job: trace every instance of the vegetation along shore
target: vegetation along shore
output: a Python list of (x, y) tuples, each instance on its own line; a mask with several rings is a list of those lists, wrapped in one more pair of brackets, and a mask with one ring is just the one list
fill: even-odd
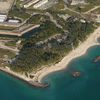
[(0, 6), (1, 4), (2, 8), (0, 12), (1, 19), (0, 26), (0, 67), (1, 71), (8, 73), (13, 76), (25, 81), (25, 82), (37, 87), (45, 88), (46, 87), (50, 85), (47, 83), (42, 83), (42, 79), (47, 75), (50, 73), (67, 68), (68, 65), (71, 60), (82, 55), (86, 52), (88, 48), (94, 45), (99, 45), (98, 38), (100, 38), (100, 7), (99, 0), (94, 1), (88, 0), (83, 0), (83, 2), (77, 0), (77, 3), (73, 0), (60, 0), (42, 0), (46, 2), (39, 1), (35, 3), (33, 1), (29, 0), (26, 3), (26, 0), (7, 0), (3, 2), (1, 0), (0, 2)]

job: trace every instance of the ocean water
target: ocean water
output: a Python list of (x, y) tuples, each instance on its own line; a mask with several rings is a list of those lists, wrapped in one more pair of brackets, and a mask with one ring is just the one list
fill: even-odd
[[(34, 87), (32, 87), (22, 81), (19, 80), (5, 73), (1, 72), (0, 73), (0, 100), (100, 100), (100, 62), (94, 63), (93, 62), (93, 61), (96, 56), (100, 56), (100, 46), (94, 46), (90, 48), (85, 52), (87, 53), (82, 56), (72, 60), (69, 64), (66, 70), (64, 70), (50, 74), (43, 79), (43, 82), (47, 82), (51, 84), (50, 85), (48, 88), (42, 89)], [(76, 78), (72, 76), (72, 73), (76, 71), (80, 71), (81, 75), (80, 76)]]

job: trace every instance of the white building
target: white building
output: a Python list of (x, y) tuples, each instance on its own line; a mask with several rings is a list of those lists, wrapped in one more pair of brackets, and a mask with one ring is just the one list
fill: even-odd
[(33, 0), (24, 5), (24, 8), (27, 8), (40, 1), (41, 0)]
[(20, 21), (15, 19), (11, 19), (7, 21), (10, 23), (19, 23)]
[(37, 3), (32, 7), (37, 8), (47, 3), (49, 1), (47, 0), (41, 0), (41, 1)]
[(3, 22), (7, 19), (7, 15), (0, 15), (0, 22)]
[(100, 14), (97, 14), (96, 17), (95, 21), (96, 19), (96, 22), (100, 23)]
[(86, 4), (85, 0), (72, 0), (72, 1), (71, 5), (75, 5), (82, 4)]
[(100, 14), (98, 14), (92, 13), (91, 16), (92, 21), (94, 21), (98, 23), (100, 23)]

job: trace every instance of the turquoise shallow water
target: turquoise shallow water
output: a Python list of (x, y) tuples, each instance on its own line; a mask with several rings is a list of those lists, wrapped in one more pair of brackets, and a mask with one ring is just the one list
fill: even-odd
[[(96, 63), (93, 63), (93, 59), (97, 56), (100, 56), (100, 46), (96, 46), (89, 48), (86, 54), (71, 61), (66, 70), (53, 73), (47, 76), (42, 80), (51, 84), (50, 87), (49, 87), (45, 89), (34, 88), (17, 79), (13, 78), (13, 77), (6, 74), (2, 72), (0, 72), (0, 100), (100, 100), (100, 62)], [(75, 71), (79, 71), (81, 72), (81, 76), (77, 78), (74, 78), (71, 73)]]

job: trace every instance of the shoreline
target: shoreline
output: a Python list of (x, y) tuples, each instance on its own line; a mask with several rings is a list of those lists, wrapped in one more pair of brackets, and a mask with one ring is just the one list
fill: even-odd
[(49, 84), (45, 83), (45, 84), (34, 81), (33, 81), (29, 78), (27, 78), (23, 75), (16, 73), (7, 68), (2, 68), (1, 66), (0, 71), (9, 75), (15, 78), (24, 82), (30, 86), (40, 88), (45, 88), (49, 86)]
[(87, 49), (91, 47), (91, 46), (100, 45), (100, 43), (97, 42), (97, 38), (100, 37), (100, 32), (99, 34), (100, 30), (100, 27), (96, 28), (98, 29), (95, 29), (93, 33), (91, 33), (84, 43), (82, 43), (74, 50), (70, 51), (70, 53), (65, 56), (60, 62), (56, 64), (51, 66), (52, 67), (44, 67), (40, 70), (38, 71), (34, 74), (34, 72), (32, 72), (34, 75), (34, 78), (32, 79), (28, 77), (25, 76), (25, 75), (14, 72), (7, 67), (3, 68), (4, 67), (0, 67), (0, 71), (1, 71), (10, 75), (18, 79), (23, 81), (29, 85), (33, 86), (34, 87), (41, 88), (45, 88), (49, 86), (49, 84), (47, 83), (42, 83), (42, 79), (49, 74), (50, 74), (57, 71), (66, 69), (68, 64), (74, 59), (80, 56), (81, 56), (86, 53)]
[(54, 72), (66, 69), (68, 65), (72, 60), (85, 54), (88, 49), (89, 48), (96, 45), (100, 45), (100, 44), (97, 40), (98, 37), (100, 37), (100, 32), (99, 34), (100, 30), (100, 27), (96, 28), (98, 29), (95, 29), (93, 33), (91, 33), (84, 43), (82, 43), (74, 50), (73, 50), (68, 54), (58, 63), (54, 65), (51, 65), (53, 66), (46, 68), (48, 67), (45, 67), (41, 70), (36, 73), (34, 79), (35, 80), (36, 80), (40, 83), (42, 83), (42, 79), (49, 74), (50, 74)]

